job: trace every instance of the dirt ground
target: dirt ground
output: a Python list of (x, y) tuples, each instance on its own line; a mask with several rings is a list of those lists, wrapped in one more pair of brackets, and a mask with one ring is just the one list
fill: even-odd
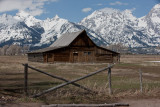
[(0, 104), (0, 107), (42, 107), (40, 106), (44, 104), (40, 103), (20, 103), (16, 104), (12, 103), (13, 104)]
[(130, 100), (127, 99), (120, 101), (120, 103), (126, 103), (130, 105), (129, 107), (160, 107), (160, 99), (136, 99), (138, 100), (128, 99)]
[[(119, 103), (129, 104), (129, 107), (160, 107), (160, 99), (125, 99), (118, 102)], [(0, 107), (42, 107), (40, 106), (44, 105), (46, 104), (39, 103), (21, 103), (17, 104), (0, 104)]]

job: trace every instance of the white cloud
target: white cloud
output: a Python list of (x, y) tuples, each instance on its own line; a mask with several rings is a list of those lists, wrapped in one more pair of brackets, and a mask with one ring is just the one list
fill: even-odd
[(128, 5), (128, 3), (123, 3), (119, 1), (117, 1), (113, 3), (110, 3), (110, 5)]
[(44, 14), (44, 10), (42, 9), (35, 9), (31, 11), (30, 10), (26, 10), (26, 12), (33, 16), (38, 16), (42, 14), (43, 12)]
[(84, 13), (91, 11), (93, 9), (91, 8), (84, 8), (83, 7), (82, 12), (86, 12)]
[(0, 0), (0, 12), (5, 12), (10, 11), (17, 10), (21, 11), (20, 10), (26, 11), (32, 15), (36, 16), (38, 15), (42, 15), (40, 14), (44, 13), (44, 11), (43, 7), (46, 3), (51, 2), (56, 2), (59, 0)]

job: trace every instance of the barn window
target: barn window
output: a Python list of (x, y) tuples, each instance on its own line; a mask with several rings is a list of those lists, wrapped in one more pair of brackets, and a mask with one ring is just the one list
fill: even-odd
[(88, 55), (91, 55), (91, 52), (88, 52)]
[(88, 55), (88, 52), (84, 52), (84, 55)]
[(91, 55), (91, 52), (84, 52), (84, 55)]
[(73, 52), (74, 57), (75, 56), (78, 56), (78, 52)]
[(76, 63), (78, 59), (78, 51), (77, 53), (73, 53), (73, 58)]
[(73, 53), (73, 54), (76, 53), (78, 54), (78, 52), (76, 51), (74, 52)]

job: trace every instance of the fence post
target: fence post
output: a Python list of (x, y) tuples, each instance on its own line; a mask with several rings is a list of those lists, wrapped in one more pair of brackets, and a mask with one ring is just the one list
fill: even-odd
[(143, 88), (142, 77), (142, 73), (141, 69), (139, 69), (140, 81), (140, 90), (142, 94), (143, 92)]
[(109, 94), (111, 95), (112, 94), (112, 90), (111, 77), (111, 68), (109, 64), (108, 65), (109, 69), (108, 67), (108, 77), (109, 89)]
[(24, 64), (24, 92), (27, 97), (28, 94), (28, 64)]

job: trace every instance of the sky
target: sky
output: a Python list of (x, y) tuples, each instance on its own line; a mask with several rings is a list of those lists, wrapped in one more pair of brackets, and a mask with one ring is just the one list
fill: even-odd
[(122, 11), (126, 9), (128, 9), (132, 11), (133, 15), (137, 17), (138, 18), (147, 15), (150, 10), (151, 10), (153, 6), (159, 3), (160, 3), (160, 0), (0, 0), (0, 15), (5, 14), (9, 14), (14, 16), (16, 13), (22, 10), (25, 11), (39, 19), (43, 20), (47, 18), (52, 18), (56, 15), (57, 15), (61, 18), (67, 19), (68, 20), (72, 22), (79, 22), (85, 17), (89, 15), (96, 10), (102, 9), (105, 8), (111, 8), (118, 9)]

